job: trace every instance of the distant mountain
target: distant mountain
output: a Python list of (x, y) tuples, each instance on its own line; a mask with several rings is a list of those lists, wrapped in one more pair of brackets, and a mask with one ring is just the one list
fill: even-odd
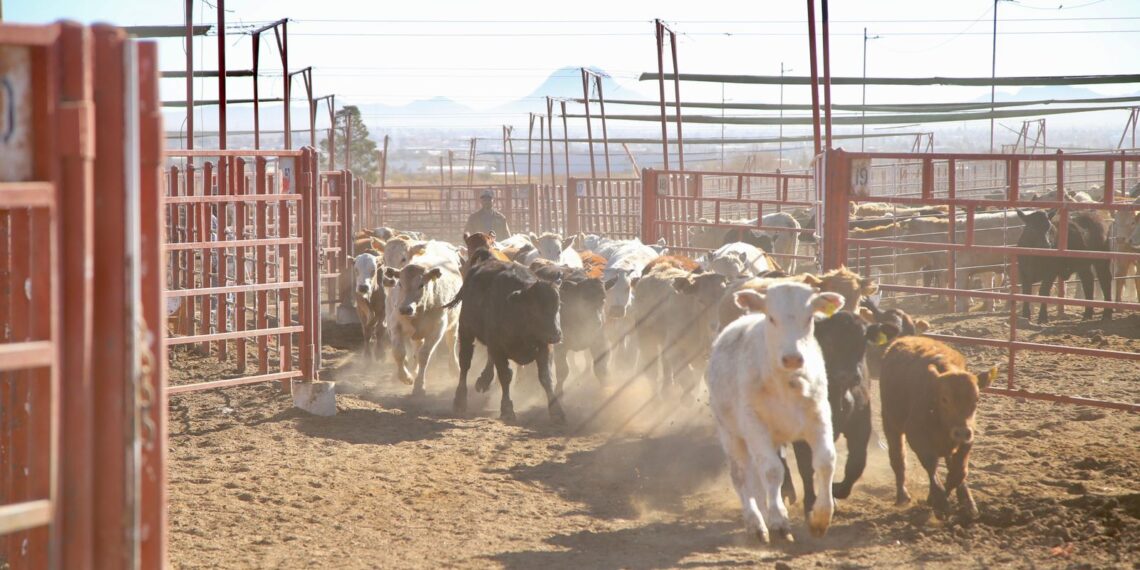
[[(569, 99), (582, 98), (582, 89), (581, 72), (579, 67), (563, 67), (553, 72), (527, 96), (497, 107), (495, 112), (504, 113), (519, 113), (524, 114), (530, 112), (545, 113), (545, 96)], [(601, 68), (589, 66), (586, 68), (603, 76), (602, 83), (603, 94), (606, 99), (645, 99), (644, 95), (621, 85)], [(592, 78), (589, 91), (594, 94)]]

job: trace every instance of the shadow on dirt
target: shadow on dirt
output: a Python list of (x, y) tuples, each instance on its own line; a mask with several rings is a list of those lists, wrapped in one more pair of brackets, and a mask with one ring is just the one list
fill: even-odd
[(307, 436), (341, 441), (352, 444), (370, 444), (377, 445), (438, 439), (448, 430), (456, 427), (450, 423), (405, 413), (384, 411), (371, 409), (341, 409), (336, 416), (328, 417), (313, 416), (302, 413), (295, 416), (297, 430)]

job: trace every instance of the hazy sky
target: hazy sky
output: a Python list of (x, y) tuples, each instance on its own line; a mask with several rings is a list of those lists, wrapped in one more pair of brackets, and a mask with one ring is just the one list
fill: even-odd
[[(620, 82), (655, 99), (655, 84), (635, 82), (636, 74), (657, 69), (651, 20), (660, 16), (682, 35), (679, 48), (680, 71), (699, 73), (779, 74), (781, 61), (798, 76), (809, 71), (804, 1), (582, 1), (570, 3), (515, 1), (430, 0), (391, 2), (229, 0), (226, 5), (230, 31), (284, 17), (292, 18), (289, 28), (290, 68), (313, 65), (316, 94), (338, 93), (338, 101), (396, 103), (442, 95), (484, 111), (530, 93), (555, 69), (565, 66), (595, 66), (605, 69)], [(867, 74), (873, 76), (989, 76), (994, 1), (845, 0), (831, 2), (832, 75), (860, 75), (864, 27), (879, 38), (868, 42)], [(1135, 58), (1140, 51), (1140, 0), (1020, 0), (999, 2), (997, 75), (1040, 75), (1136, 73)], [(183, 23), (182, 0), (2, 0), (7, 21), (46, 22), (62, 18), (130, 25)], [(989, 93), (986, 88), (882, 87), (868, 87), (868, 102), (964, 101)], [(726, 86), (724, 97), (737, 101), (776, 101), (777, 87)], [(229, 67), (242, 68), (250, 66), (250, 35), (227, 36)], [(163, 69), (183, 69), (184, 55), (180, 39), (160, 40)], [(216, 37), (198, 39), (195, 54), (199, 69), (216, 69)], [(682, 96), (690, 100), (720, 100), (720, 85), (684, 84)], [(266, 73), (281, 72), (271, 34), (262, 36), (262, 68)], [(205, 0), (194, 0), (195, 23), (215, 23), (217, 11)], [(856, 87), (835, 89), (835, 102), (858, 103), (860, 91)], [(183, 80), (164, 80), (164, 98), (182, 99)], [(1140, 91), (1136, 85), (1090, 86), (1105, 95)], [(249, 79), (230, 80), (230, 97), (249, 96)], [(280, 77), (261, 81), (263, 96), (280, 96)], [(786, 88), (786, 102), (807, 102), (807, 88)], [(198, 97), (213, 97), (213, 79), (198, 84)], [(523, 123), (526, 118), (502, 117), (501, 122)], [(293, 93), (304, 93), (298, 80)]]

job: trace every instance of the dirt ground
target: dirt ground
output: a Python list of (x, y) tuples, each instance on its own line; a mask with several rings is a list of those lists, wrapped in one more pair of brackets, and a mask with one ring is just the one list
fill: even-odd
[[(325, 332), (325, 379), (338, 381), (338, 416), (321, 419), (295, 410), (276, 385), (228, 388), (170, 398), (170, 517), (172, 566), (179, 568), (690, 568), (694, 567), (859, 568), (926, 567), (1140, 568), (1140, 415), (986, 394), (978, 411), (978, 436), (969, 477), (981, 514), (975, 523), (939, 522), (922, 502), (928, 489), (916, 459), (911, 455), (908, 484), (916, 503), (895, 508), (893, 482), (885, 451), (872, 441), (868, 469), (850, 498), (840, 503), (829, 535), (819, 540), (808, 535), (799, 503), (791, 507), (795, 542), (761, 545), (745, 534), (706, 404), (652, 401), (650, 384), (638, 379), (624, 392), (599, 388), (591, 375), (570, 380), (567, 387), (568, 426), (552, 426), (532, 371), (517, 375), (514, 392), (518, 421), (510, 426), (498, 420), (498, 384), (487, 394), (472, 394), (471, 413), (463, 418), (450, 413), (455, 376), (442, 361), (430, 374), (427, 398), (410, 399), (410, 388), (393, 380), (390, 363), (369, 363), (357, 354), (358, 329), (328, 325)], [(1140, 366), (1136, 362), (1029, 353), (1018, 356), (1019, 383), (1037, 390), (1140, 402)], [(1140, 352), (1140, 315), (1120, 316), (1110, 324), (1080, 322), (1073, 317), (1054, 326), (1026, 328), (1024, 339)], [(949, 316), (932, 319), (936, 333), (1001, 337), (1009, 316)], [(231, 372), (213, 360), (180, 353), (171, 367), (171, 383), (215, 379)], [(978, 368), (1005, 363), (1004, 352), (973, 348), (964, 351)]]

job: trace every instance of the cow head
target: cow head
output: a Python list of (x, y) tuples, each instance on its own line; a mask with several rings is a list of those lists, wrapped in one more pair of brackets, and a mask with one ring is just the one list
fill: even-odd
[(438, 267), (430, 268), (415, 264), (410, 264), (399, 270), (387, 268), (385, 272), (386, 277), (396, 280), (396, 307), (399, 314), (408, 317), (413, 317), (423, 312), (422, 302), (424, 298), (425, 290), (437, 279), (442, 275), (442, 270)]
[(655, 251), (658, 255), (664, 255), (668, 253), (667, 241), (663, 238), (659, 238), (654, 244), (648, 244), (648, 246)]
[(843, 307), (845, 301), (841, 295), (830, 292), (816, 293), (811, 286), (801, 283), (780, 283), (770, 286), (764, 295), (748, 288), (735, 293), (735, 301), (739, 307), (747, 312), (760, 312), (766, 316), (768, 353), (773, 360), (771, 364), (775, 370), (793, 373), (803, 368), (805, 362), (803, 351), (805, 344), (812, 337), (814, 325), (814, 314), (818, 312), (831, 315)]
[(639, 278), (633, 270), (621, 271), (606, 280), (604, 284), (606, 292), (606, 303), (608, 315), (613, 318), (623, 318), (631, 306), (633, 298), (633, 290), (639, 280)]
[(565, 338), (591, 342), (600, 334), (604, 321), (606, 292), (600, 278), (589, 278), (587, 279), (563, 279), (560, 289), (561, 308), (560, 312), (561, 324), (567, 333)]
[(554, 282), (538, 281), (508, 295), (507, 300), (510, 310), (520, 318), (520, 322), (527, 323), (529, 327), (534, 327), (535, 337), (543, 343), (554, 344), (561, 342), (562, 334), (559, 309), (560, 301), (559, 288), (562, 283), (560, 279)]
[(699, 324), (703, 319), (704, 327), (711, 334), (715, 334), (717, 327), (717, 313), (715, 308), (727, 289), (728, 280), (724, 275), (702, 272), (698, 269), (687, 276), (674, 278), (673, 285), (674, 289), (692, 301), (688, 303), (696, 312)]
[(1048, 212), (1043, 210), (1035, 210), (1027, 214), (1017, 208), (1016, 213), (1025, 225), (1022, 233), (1018, 240), (1017, 245), (1021, 247), (1044, 248), (1054, 248), (1054, 242), (1055, 228)]
[(478, 249), (483, 248), (490, 249), (494, 243), (496, 238), (495, 233), (492, 231), (485, 233), (481, 232), (469, 233), (463, 233), (463, 240), (468, 252), (472, 252)]
[(379, 277), (381, 266), (380, 259), (376, 254), (369, 252), (358, 254), (353, 260), (354, 280), (354, 290), (361, 298), (368, 299), (373, 294), (380, 285), (379, 281)]
[(383, 265), (387, 268), (392, 268), (398, 270), (404, 267), (409, 261), (411, 257), (410, 251), (412, 244), (408, 239), (401, 236), (397, 236), (387, 242), (384, 250)]
[(731, 280), (751, 276), (750, 263), (747, 253), (740, 251), (731, 251), (717, 256), (716, 250), (712, 250), (706, 254), (704, 261), (707, 270), (724, 276)]
[(930, 364), (928, 370), (935, 377), (933, 394), (934, 400), (933, 409), (948, 437), (956, 444), (971, 443), (974, 433), (974, 417), (981, 389), (989, 386), (998, 372), (996, 367), (978, 375), (962, 370), (952, 370), (941, 372), (937, 364)]
[(562, 252), (566, 247), (570, 247), (576, 240), (578, 236), (572, 236), (564, 241), (559, 234), (549, 233), (545, 233), (540, 236), (532, 237), (532, 241), (539, 253), (539, 257), (554, 261), (558, 260)]
[(862, 318), (847, 311), (840, 311), (827, 318), (816, 320), (814, 334), (823, 354), (828, 381), (829, 399), (832, 405), (833, 419), (850, 412), (854, 402), (850, 392), (863, 383), (862, 364), (868, 346), (883, 347), (900, 334), (898, 327), (889, 323), (877, 323), (867, 324)]

